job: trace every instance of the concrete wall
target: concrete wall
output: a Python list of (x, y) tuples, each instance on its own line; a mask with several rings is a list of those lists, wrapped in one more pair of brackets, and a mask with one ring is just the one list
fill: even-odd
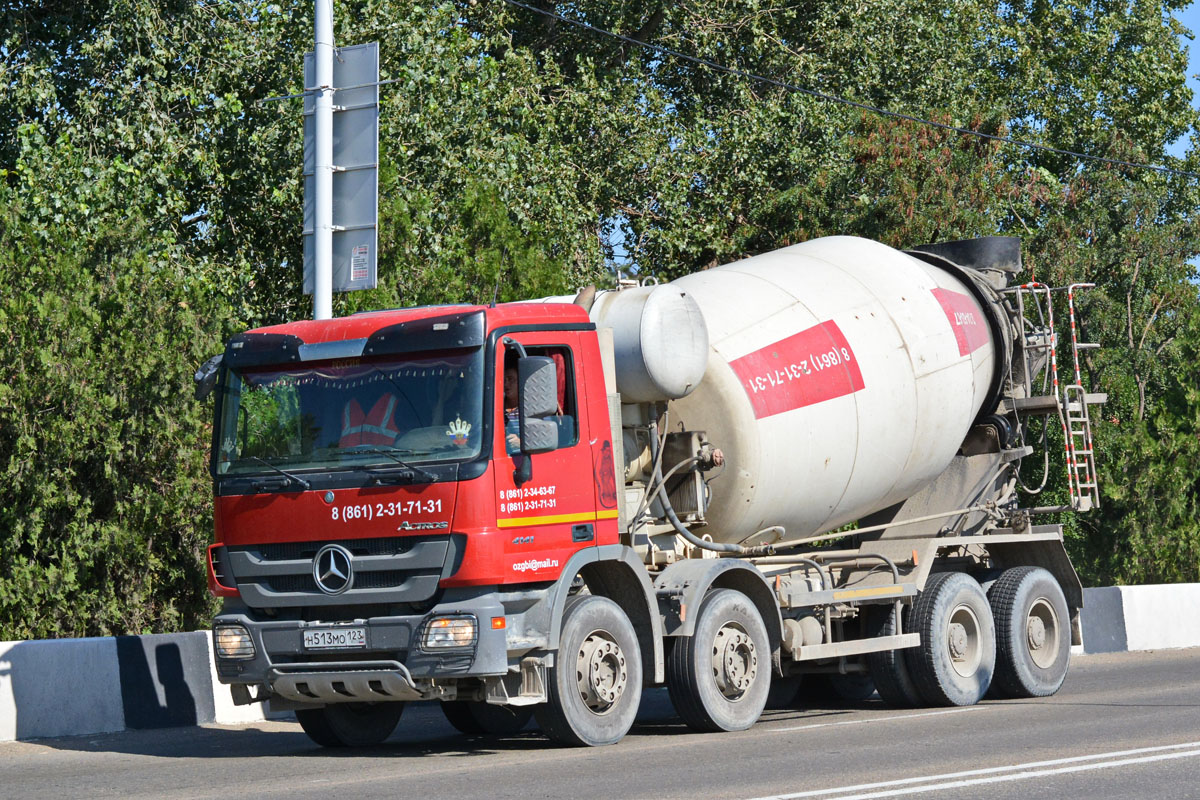
[(193, 633), (106, 638), (0, 642), (0, 741), (213, 723), (242, 723), (264, 719), (261, 705), (234, 707), (228, 688), (217, 682), (209, 632)]
[[(234, 706), (228, 687), (217, 681), (210, 632), (108, 638), (0, 642), (0, 741), (100, 733), (135, 728), (155, 728), (213, 723), (236, 724), (263, 720), (263, 705)], [(1200, 646), (1200, 584), (1086, 588), (1081, 619), (1084, 654)]]
[(0, 740), (24, 739), (123, 730), (125, 725), (117, 652), (117, 639), (67, 639), (8, 642), (0, 643)]
[(1091, 653), (1168, 649), (1200, 646), (1200, 591), (1200, 584), (1171, 584), (1096, 588), (1085, 590), (1082, 617), (1084, 652)]

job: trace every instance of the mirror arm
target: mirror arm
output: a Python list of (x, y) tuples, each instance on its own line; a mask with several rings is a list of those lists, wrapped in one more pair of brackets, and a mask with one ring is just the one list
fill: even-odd
[(514, 347), (517, 351), (520, 358), (524, 358), (527, 357), (527, 352), (521, 343), (509, 337), (505, 337), (503, 344), (507, 346)]
[(528, 454), (522, 454), (520, 458), (519, 462), (513, 472), (513, 479), (516, 486), (519, 487), (532, 480), (532, 457)]

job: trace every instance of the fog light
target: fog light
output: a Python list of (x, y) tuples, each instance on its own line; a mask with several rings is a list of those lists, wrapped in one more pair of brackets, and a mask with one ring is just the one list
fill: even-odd
[(442, 617), (432, 619), (427, 622), (424, 629), (421, 647), (426, 650), (444, 648), (464, 647), (474, 645), (476, 638), (477, 624), (474, 617)]
[(233, 659), (247, 659), (255, 657), (255, 647), (248, 631), (242, 625), (225, 625), (214, 628), (214, 643), (216, 655), (220, 658)]

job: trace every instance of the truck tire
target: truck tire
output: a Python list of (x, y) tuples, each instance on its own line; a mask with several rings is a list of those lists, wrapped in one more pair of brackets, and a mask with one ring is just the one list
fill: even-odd
[[(904, 649), (868, 653), (866, 659), (869, 670), (881, 699), (890, 706), (901, 708), (912, 708), (922, 704), (922, 699), (908, 668)], [(895, 609), (893, 605), (871, 607), (868, 618), (869, 631), (875, 636), (891, 636), (896, 634)], [(901, 612), (902, 630), (909, 631), (910, 606), (904, 605)]]
[(771, 683), (770, 647), (765, 626), (754, 604), (742, 593), (727, 589), (718, 589), (708, 593), (700, 605), (693, 636), (676, 638), (667, 660), (667, 683), (669, 694), (677, 712), (688, 726), (698, 731), (730, 731), (747, 729), (757, 721), (765, 706)]
[(827, 707), (845, 704), (858, 704), (866, 701), (874, 695), (876, 690), (872, 677), (866, 674), (847, 673), (847, 674), (818, 673), (805, 675), (797, 695), (797, 703), (807, 707)]
[(923, 701), (929, 705), (971, 706), (983, 698), (990, 685), (996, 661), (995, 629), (990, 605), (979, 584), (966, 573), (949, 572), (931, 575), (915, 603), (911, 616), (914, 627), (921, 637), (921, 646), (905, 649), (904, 656), (908, 670)]
[(515, 706), (497, 705), (479, 701), (450, 701), (441, 703), (443, 713), (452, 726), (463, 734), (476, 735), (509, 736), (517, 733), (524, 729), (532, 717), (533, 709), (529, 706)]
[(865, 674), (852, 674), (832, 674), (828, 675), (830, 686), (835, 696), (846, 703), (857, 704), (865, 702), (876, 694), (877, 688), (871, 675)]
[(781, 677), (773, 675), (764, 709), (773, 710), (789, 709), (796, 706), (802, 684), (801, 676), (791, 676)]
[(317, 744), (326, 747), (364, 747), (378, 744), (386, 740), (395, 729), (404, 709), (405, 703), (391, 702), (387, 703), (339, 703), (311, 709), (300, 709), (295, 712), (298, 721), (306, 734)]
[(534, 714), (544, 734), (553, 741), (570, 746), (601, 746), (618, 743), (633, 725), (640, 703), (642, 688), (642, 670), (639, 645), (632, 625), (623, 610), (612, 599), (588, 595), (569, 598), (564, 614), (555, 665), (547, 671), (547, 702), (535, 707)]
[(991, 587), (988, 596), (995, 620), (997, 641), (997, 659), (991, 694), (998, 697), (1021, 698), (1048, 696), (1056, 693), (1066, 677), (1070, 660), (1069, 611), (1060, 585), (1047, 570), (1035, 567), (1018, 567), (1004, 571)]

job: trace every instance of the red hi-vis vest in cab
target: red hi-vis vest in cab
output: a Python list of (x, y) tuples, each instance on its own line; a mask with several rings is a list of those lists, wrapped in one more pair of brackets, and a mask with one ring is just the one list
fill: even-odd
[(342, 434), (338, 445), (344, 448), (362, 445), (392, 446), (399, 433), (392, 420), (396, 399), (390, 394), (385, 394), (376, 401), (369, 413), (364, 413), (357, 399), (352, 399), (344, 406)]

